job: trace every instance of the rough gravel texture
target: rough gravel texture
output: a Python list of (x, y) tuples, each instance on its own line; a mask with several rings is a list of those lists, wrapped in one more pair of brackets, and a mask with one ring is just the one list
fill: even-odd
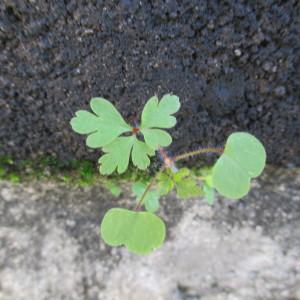
[(292, 163), (300, 164), (300, 105), (299, 90), (300, 2), (296, 0), (280, 1), (197, 1), (193, 0), (143, 1), (128, 0), (116, 1), (45, 1), (1, 0), (0, 8), (0, 155), (11, 155), (16, 158), (25, 158), (48, 154), (56, 155), (63, 160), (75, 158), (96, 158), (100, 153), (85, 148), (84, 139), (71, 131), (68, 123), (73, 113), (80, 108), (87, 108), (91, 96), (103, 96), (112, 101), (132, 124), (139, 121), (139, 114), (147, 98), (155, 93), (161, 95), (170, 91), (180, 96), (182, 108), (178, 115), (178, 125), (172, 132), (175, 141), (172, 147), (173, 151), (184, 151), (201, 146), (222, 144), (229, 133), (238, 130), (247, 130), (262, 139), (267, 148), (269, 162), (280, 164)]
[(14, 185), (4, 182), (0, 183), (0, 300), (7, 300), (154, 300), (300, 300), (300, 170), (272, 170), (268, 174), (255, 183), (252, 192), (244, 199), (238, 202), (221, 199), (212, 207), (206, 204), (200, 199), (185, 201), (177, 199), (172, 195), (166, 199), (159, 213), (168, 223), (168, 236), (164, 246), (150, 255), (142, 257), (130, 254), (123, 248), (108, 248), (98, 236), (100, 221), (105, 211), (112, 206), (129, 207), (133, 205), (133, 198), (126, 190), (120, 199), (114, 199), (101, 187), (97, 186), (81, 189), (49, 183), (33, 183), (29, 185)]

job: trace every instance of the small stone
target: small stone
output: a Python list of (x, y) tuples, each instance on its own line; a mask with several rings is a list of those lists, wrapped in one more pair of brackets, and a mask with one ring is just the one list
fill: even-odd
[(272, 72), (275, 73), (276, 73), (277, 69), (277, 66), (275, 64), (272, 68)]
[(285, 96), (286, 92), (286, 88), (283, 86), (279, 86), (275, 88), (275, 95), (281, 97), (281, 96)]
[(263, 69), (268, 72), (270, 72), (271, 71), (273, 66), (271, 62), (268, 61), (263, 64)]
[(211, 19), (207, 25), (208, 28), (210, 29), (214, 29), (215, 25), (214, 26), (214, 21), (212, 20)]
[(67, 226), (72, 228), (75, 227), (76, 223), (76, 222), (77, 221), (73, 220), (68, 219), (67, 221), (66, 219), (66, 224)]
[(259, 84), (259, 90), (262, 94), (266, 94), (270, 92), (270, 87), (269, 82), (265, 80), (261, 80)]
[(259, 44), (265, 39), (264, 34), (260, 31), (258, 31), (253, 37), (254, 42), (258, 44)]
[(235, 56), (240, 57), (242, 53), (240, 49), (235, 49), (234, 52)]

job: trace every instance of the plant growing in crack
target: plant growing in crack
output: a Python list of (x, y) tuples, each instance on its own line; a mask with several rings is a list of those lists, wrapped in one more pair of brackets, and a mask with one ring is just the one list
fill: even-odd
[[(165, 238), (166, 227), (164, 221), (155, 214), (159, 208), (159, 197), (166, 195), (174, 189), (180, 198), (188, 198), (198, 196), (203, 196), (209, 204), (213, 204), (215, 190), (220, 194), (231, 199), (239, 199), (243, 197), (249, 192), (251, 179), (260, 175), (264, 169), (266, 158), (265, 149), (259, 140), (251, 134), (243, 132), (235, 132), (228, 137), (224, 148), (204, 148), (174, 156), (169, 156), (165, 148), (172, 143), (172, 137), (164, 130), (174, 127), (177, 119), (173, 116), (180, 108), (179, 97), (167, 93), (159, 100), (157, 96), (150, 97), (142, 111), (140, 126), (132, 126), (125, 122), (122, 116), (110, 102), (102, 98), (91, 98), (90, 105), (93, 113), (83, 110), (77, 111), (75, 116), (70, 122), (73, 130), (78, 133), (87, 135), (86, 144), (92, 148), (101, 148), (104, 153), (99, 159), (100, 173), (107, 176), (115, 171), (121, 174), (127, 170), (130, 160), (138, 169), (145, 170), (150, 166), (150, 158), (157, 152), (163, 162), (160, 169), (149, 182), (138, 181), (133, 184), (132, 189), (137, 198), (136, 204), (132, 210), (121, 208), (112, 208), (105, 215), (101, 224), (101, 236), (106, 243), (111, 246), (125, 245), (129, 251), (138, 254), (146, 254), (161, 246)], [(176, 163), (193, 156), (203, 155), (207, 153), (215, 153), (220, 155), (212, 168), (201, 170), (199, 175), (186, 168), (177, 169)], [(113, 183), (110, 188), (117, 194), (121, 192)], [(109, 188), (110, 183), (105, 181)]]

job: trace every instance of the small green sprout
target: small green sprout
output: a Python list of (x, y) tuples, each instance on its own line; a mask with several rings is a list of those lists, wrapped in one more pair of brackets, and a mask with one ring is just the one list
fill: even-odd
[[(110, 102), (102, 98), (95, 98), (91, 99), (90, 105), (94, 114), (87, 111), (81, 110), (76, 112), (76, 116), (71, 121), (72, 130), (80, 134), (88, 134), (86, 142), (87, 146), (94, 148), (101, 148), (105, 154), (99, 159), (100, 169), (100, 173), (105, 175), (113, 173), (116, 169), (119, 174), (124, 173), (128, 167), (130, 156), (134, 165), (143, 171), (150, 165), (150, 161), (149, 157), (154, 156), (156, 150), (160, 147), (165, 147), (171, 144), (172, 140), (171, 136), (165, 131), (158, 128), (172, 128), (176, 123), (176, 118), (171, 115), (180, 109), (179, 97), (169, 94), (162, 97), (160, 102), (156, 96), (149, 99), (144, 108), (142, 114), (140, 127), (133, 127), (126, 123), (120, 114)], [(140, 140), (136, 137), (139, 134), (143, 135), (144, 140)], [(131, 136), (120, 136), (126, 133), (131, 133)]]
[[(159, 197), (166, 195), (175, 189), (179, 198), (187, 199), (192, 197), (203, 196), (206, 202), (211, 205), (215, 202), (215, 189), (223, 196), (236, 200), (244, 197), (250, 190), (251, 179), (259, 176), (265, 167), (266, 157), (265, 149), (259, 140), (249, 133), (241, 132), (232, 133), (228, 138), (224, 148), (204, 148), (172, 157), (167, 154), (165, 148), (171, 144), (172, 138), (164, 129), (172, 128), (176, 123), (176, 118), (172, 115), (180, 109), (179, 97), (167, 93), (160, 101), (154, 96), (148, 100), (142, 112), (140, 126), (132, 126), (126, 123), (120, 114), (110, 102), (102, 98), (92, 98), (90, 105), (93, 113), (81, 110), (77, 112), (75, 117), (71, 121), (72, 129), (78, 133), (87, 135), (86, 145), (92, 148), (99, 148), (105, 153), (99, 159), (100, 173), (105, 175), (113, 173), (116, 169), (119, 175), (127, 170), (130, 159), (136, 168), (144, 170), (150, 166), (150, 157), (158, 153), (163, 162), (162, 166), (155, 176), (148, 182), (138, 181), (132, 185), (132, 190), (137, 199), (134, 209), (112, 208), (105, 215), (101, 223), (101, 237), (109, 246), (126, 246), (129, 251), (141, 255), (146, 254), (161, 246), (165, 238), (165, 225), (163, 220), (155, 214), (160, 208)], [(198, 175), (186, 168), (182, 168), (178, 170), (175, 163), (193, 156), (201, 155), (207, 153), (214, 153), (220, 155), (214, 166), (209, 169), (202, 169)], [(121, 190), (114, 182), (107, 180), (104, 185), (116, 196), (121, 195)], [(146, 211), (139, 211), (144, 207)]]
[(174, 172), (169, 169), (159, 175), (157, 179), (158, 183), (158, 189), (162, 195), (168, 194), (175, 186), (178, 197), (185, 199), (201, 195), (203, 195), (203, 191), (198, 185), (197, 181), (191, 176), (191, 171), (187, 168), (183, 168), (174, 173)]

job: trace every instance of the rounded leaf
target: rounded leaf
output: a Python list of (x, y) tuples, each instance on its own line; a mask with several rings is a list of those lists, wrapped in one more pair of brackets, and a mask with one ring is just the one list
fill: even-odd
[(265, 149), (259, 140), (250, 134), (242, 132), (238, 132), (230, 135), (227, 140), (223, 154), (221, 156), (213, 167), (212, 176), (213, 185), (221, 195), (233, 199), (239, 199), (246, 195), (249, 191), (251, 178), (259, 176), (265, 167), (266, 157)]
[(125, 245), (129, 251), (138, 254), (143, 255), (148, 253), (161, 246), (165, 238), (165, 225), (162, 219), (150, 212), (137, 212), (119, 208), (111, 208), (105, 215), (101, 224), (101, 236), (106, 243), (111, 246), (116, 246)]

